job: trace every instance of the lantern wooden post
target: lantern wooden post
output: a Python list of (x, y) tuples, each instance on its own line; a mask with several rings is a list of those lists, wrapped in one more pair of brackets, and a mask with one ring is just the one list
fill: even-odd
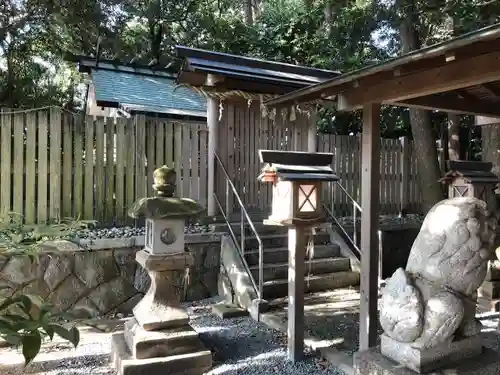
[(295, 363), (303, 359), (304, 355), (304, 296), (305, 282), (304, 278), (306, 249), (312, 239), (312, 229), (320, 223), (325, 221), (325, 215), (320, 195), (322, 182), (334, 181), (338, 180), (330, 166), (334, 154), (258, 150), (261, 162), (266, 163), (259, 180), (273, 184), (273, 191), (272, 212), (269, 218), (263, 222), (268, 225), (288, 226), (288, 246), (289, 254), (288, 283), (288, 359)]

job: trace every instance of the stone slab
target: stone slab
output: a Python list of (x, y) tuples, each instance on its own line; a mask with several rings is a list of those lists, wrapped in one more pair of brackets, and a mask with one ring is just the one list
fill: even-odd
[(395, 340), (384, 334), (381, 337), (381, 354), (419, 373), (425, 373), (463, 360), (481, 355), (482, 351), (482, 338), (478, 335), (453, 342), (450, 344), (444, 344), (427, 349), (422, 349), (412, 348), (410, 344), (402, 343)]
[[(355, 353), (354, 358), (354, 375), (414, 375), (418, 373), (402, 366), (381, 355), (380, 348), (373, 348), (366, 351)], [(450, 365), (431, 373), (433, 375), (496, 375), (500, 374), (500, 358), (499, 353), (491, 349), (483, 348), (481, 355), (470, 359), (466, 359), (454, 365)]]
[(155, 358), (188, 353), (200, 350), (202, 347), (198, 337), (198, 333), (194, 329), (188, 325), (182, 327), (158, 331), (146, 331), (139, 325), (135, 319), (129, 319), (124, 326), (124, 337), (132, 356), (137, 359)]
[(248, 311), (241, 308), (236, 305), (232, 304), (223, 303), (219, 303), (212, 306), (212, 313), (219, 317), (219, 318), (224, 319), (239, 317), (246, 316), (249, 314)]
[(119, 332), (112, 335), (111, 361), (114, 367), (117, 371), (117, 375), (178, 375), (201, 375), (212, 367), (212, 356), (210, 350), (202, 350), (191, 353), (170, 356), (166, 357), (145, 359), (137, 359), (133, 358), (127, 346), (123, 333)]
[(162, 255), (148, 253), (146, 250), (141, 250), (136, 253), (136, 261), (144, 268), (149, 271), (155, 271), (159, 272), (163, 271), (167, 271), (184, 270), (189, 267), (193, 265), (194, 261), (193, 255), (191, 253), (185, 252), (162, 254)]
[(153, 309), (149, 306), (141, 301), (133, 310), (134, 316), (136, 317), (137, 321), (144, 329), (148, 331), (169, 329), (184, 326), (189, 323), (189, 316), (183, 308), (179, 306), (169, 306), (153, 305)]

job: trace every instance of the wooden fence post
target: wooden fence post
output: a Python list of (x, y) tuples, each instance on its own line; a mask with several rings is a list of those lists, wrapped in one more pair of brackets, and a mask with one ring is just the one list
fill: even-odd
[(409, 141), (407, 136), (399, 138), (401, 145), (401, 155), (400, 153), (401, 161), (401, 178), (400, 183), (401, 195), (400, 210), (407, 209), (410, 203), (409, 201), (410, 173), (410, 156)]

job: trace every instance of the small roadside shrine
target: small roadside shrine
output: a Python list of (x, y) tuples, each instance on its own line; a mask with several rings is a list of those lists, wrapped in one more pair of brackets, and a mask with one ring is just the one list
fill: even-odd
[[(359, 350), (354, 359), (355, 371), (360, 374), (382, 374), (407, 374), (406, 369), (393, 367), (382, 370), (380, 366), (387, 361), (377, 350), (378, 329), (379, 257), (377, 232), (379, 225), (379, 191), (380, 169), (379, 161), (380, 141), (380, 110), (382, 104), (500, 118), (500, 50), (500, 23), (451, 40), (410, 53), (384, 62), (342, 75), (336, 78), (270, 100), (265, 103), (269, 108), (290, 108), (297, 105), (320, 99), (336, 100), (338, 109), (344, 111), (363, 109), (361, 200), (362, 211), (361, 230), (361, 285)], [(493, 360), (485, 355), (482, 362)], [(476, 369), (474, 374), (481, 373), (482, 369)], [(367, 360), (372, 356), (378, 360)]]
[(258, 178), (260, 181), (272, 184), (272, 212), (268, 219), (263, 224), (288, 227), (288, 295), (289, 299), (288, 312), (288, 358), (293, 362), (299, 361), (303, 358), (304, 342), (304, 294), (305, 254), (308, 246), (315, 246), (312, 240), (314, 227), (325, 221), (324, 207), (320, 196), (321, 184), (339, 180), (331, 168), (333, 153), (323, 153), (287, 152), (281, 151), (259, 150), (260, 161), (265, 164), (263, 171)]

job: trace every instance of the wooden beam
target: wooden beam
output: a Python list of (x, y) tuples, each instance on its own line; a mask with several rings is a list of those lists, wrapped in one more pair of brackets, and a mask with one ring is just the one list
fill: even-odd
[(489, 92), (498, 97), (500, 97), (500, 89), (499, 89), (495, 86), (489, 83), (487, 83), (482, 86), (489, 91)]
[(454, 113), (474, 115), (482, 115), (492, 117), (500, 117), (500, 105), (489, 102), (482, 101), (470, 94), (466, 93), (457, 93), (448, 93), (436, 94), (424, 97), (416, 98), (396, 103), (390, 103), (399, 106), (410, 107), (431, 110), (436, 110), (450, 113)]
[(380, 145), (380, 104), (370, 104), (363, 108), (362, 152), (361, 201), (362, 210), (361, 227), (361, 252), (360, 315), (359, 348), (360, 352), (377, 345), (378, 309), (378, 292), (379, 254), (378, 243), (379, 207), (380, 159), (379, 155)]
[(400, 77), (393, 77), (377, 84), (365, 85), (360, 81), (358, 87), (346, 90), (338, 96), (339, 110), (352, 110), (361, 108), (364, 104), (379, 103), (403, 102), (413, 98), (426, 96), (442, 92), (446, 92), (500, 80), (500, 52), (496, 51), (492, 53), (474, 57), (469, 59), (459, 60), (446, 63), (442, 66)]

